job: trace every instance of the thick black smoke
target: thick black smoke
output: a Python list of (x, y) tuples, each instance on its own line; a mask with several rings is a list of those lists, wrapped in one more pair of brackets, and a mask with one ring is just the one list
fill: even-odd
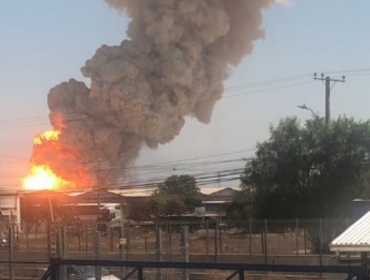
[(44, 159), (53, 168), (58, 169), (64, 165), (65, 170), (55, 170), (56, 173), (68, 176), (66, 171), (75, 170), (78, 165), (90, 167), (98, 162), (106, 168), (126, 166), (136, 158), (141, 147), (145, 144), (154, 148), (160, 144), (168, 143), (178, 135), (185, 123), (185, 117), (191, 115), (206, 124), (210, 121), (215, 103), (220, 99), (224, 90), (223, 82), (228, 78), (228, 68), (239, 64), (243, 57), (252, 51), (254, 41), (264, 37), (264, 33), (261, 29), (262, 17), (262, 10), (270, 4), (271, 0), (105, 0), (108, 4), (127, 13), (131, 19), (127, 33), (129, 39), (125, 40), (118, 46), (102, 46), (82, 69), (83, 75), (92, 80), (89, 88), (84, 83), (73, 80), (60, 84), (51, 90), (48, 96), (51, 123), (56, 129), (61, 130), (60, 142), (78, 156), (76, 160), (61, 163), (57, 156)]

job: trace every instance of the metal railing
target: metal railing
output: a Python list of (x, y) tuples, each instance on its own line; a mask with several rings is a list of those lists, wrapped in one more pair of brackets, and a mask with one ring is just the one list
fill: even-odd
[[(80, 266), (107, 267), (121, 269), (117, 271), (118, 279), (135, 279), (139, 280), (150, 279), (164, 280), (171, 279), (180, 279), (187, 280), (200, 278), (192, 277), (191, 271), (213, 271), (216, 275), (226, 271), (227, 273), (222, 274), (222, 278), (218, 277), (217, 279), (223, 279), (228, 280), (232, 279), (245, 280), (247, 276), (252, 274), (269, 275), (277, 273), (273, 275), (295, 275), (295, 279), (302, 279), (309, 278), (313, 276), (318, 279), (339, 279), (343, 280), (356, 278), (358, 280), (364, 280), (364, 273), (360, 266), (318, 266), (296, 265), (266, 265), (233, 263), (203, 263), (181, 262), (147, 262), (125, 261), (99, 260), (58, 259), (51, 259), (49, 267), (47, 271), (41, 280), (62, 280), (61, 275), (62, 268), (68, 266)], [(168, 269), (177, 270), (176, 278), (173, 273), (166, 278), (166, 274), (157, 272)], [(150, 269), (154, 270), (158, 273), (149, 274)], [(95, 279), (101, 278), (101, 276), (96, 276)], [(215, 279), (211, 275), (209, 279)]]

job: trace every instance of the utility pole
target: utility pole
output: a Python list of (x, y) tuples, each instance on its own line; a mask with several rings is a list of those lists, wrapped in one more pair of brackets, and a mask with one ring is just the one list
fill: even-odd
[[(314, 80), (318, 80), (324, 82), (325, 82), (325, 121), (327, 125), (330, 123), (330, 115), (331, 117), (330, 110), (330, 96), (331, 90), (335, 85), (337, 82), (341, 82), (344, 83), (345, 81), (345, 76), (342, 77), (342, 79), (333, 79), (328, 76), (326, 76), (323, 74), (321, 74), (321, 77), (317, 77), (317, 73), (314, 73)], [(334, 82), (333, 86), (332, 84), (331, 86), (331, 82)]]
[(98, 211), (99, 213), (100, 207), (100, 182), (101, 184), (100, 179), (100, 159), (98, 160), (97, 169), (97, 197)]

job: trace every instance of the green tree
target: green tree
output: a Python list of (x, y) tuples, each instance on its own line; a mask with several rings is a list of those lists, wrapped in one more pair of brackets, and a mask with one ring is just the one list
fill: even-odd
[(166, 179), (163, 183), (158, 185), (156, 190), (151, 198), (152, 211), (157, 215), (164, 215), (177, 214), (194, 211), (194, 208), (201, 205), (200, 192), (199, 188), (196, 185), (196, 181), (194, 177), (189, 175), (175, 175)]
[(357, 122), (351, 118), (341, 117), (327, 125), (322, 118), (315, 118), (307, 121), (303, 127), (295, 117), (290, 117), (280, 121), (277, 127), (270, 127), (270, 139), (257, 145), (256, 158), (247, 163), (241, 178), (243, 191), (251, 197), (252, 215), (257, 218), (335, 218), (350, 217), (350, 202), (356, 198), (369, 198), (370, 142), (370, 122)]
[(247, 188), (243, 188), (243, 191), (238, 194), (228, 206), (226, 210), (226, 213), (229, 226), (234, 227), (245, 230), (249, 229), (249, 220), (253, 217), (252, 204), (253, 195), (251, 194)]

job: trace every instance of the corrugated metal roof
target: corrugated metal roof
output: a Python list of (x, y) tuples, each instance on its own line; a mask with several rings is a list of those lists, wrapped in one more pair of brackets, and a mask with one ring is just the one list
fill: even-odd
[(370, 252), (370, 211), (369, 211), (335, 239), (331, 243), (329, 246), (331, 251), (348, 252)]

